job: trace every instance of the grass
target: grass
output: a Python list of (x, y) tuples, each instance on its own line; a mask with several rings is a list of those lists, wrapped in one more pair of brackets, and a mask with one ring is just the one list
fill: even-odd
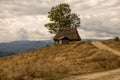
[(112, 48), (118, 51), (120, 51), (120, 41), (110, 40), (105, 40), (107, 41), (102, 41), (103, 43)]
[(100, 71), (109, 69), (116, 68), (120, 67), (120, 57), (117, 56), (105, 50), (100, 50), (95, 47), (89, 42), (73, 42), (67, 45), (57, 45), (49, 46), (36, 50), (29, 52), (27, 52), (20, 54), (12, 56), (5, 57), (0, 59), (0, 80), (56, 80), (61, 79), (70, 75), (77, 74), (92, 72)]

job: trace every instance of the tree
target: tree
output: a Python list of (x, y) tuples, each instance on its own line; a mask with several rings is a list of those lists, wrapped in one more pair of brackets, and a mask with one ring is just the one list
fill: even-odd
[(45, 23), (45, 27), (47, 27), (48, 28), (50, 33), (57, 33), (58, 32), (60, 28), (69, 27), (79, 27), (80, 25), (80, 19), (75, 13), (71, 13), (71, 10), (69, 4), (60, 4), (56, 6), (51, 8), (51, 9), (48, 13), (48, 19), (49, 17), (51, 22), (46, 24)]

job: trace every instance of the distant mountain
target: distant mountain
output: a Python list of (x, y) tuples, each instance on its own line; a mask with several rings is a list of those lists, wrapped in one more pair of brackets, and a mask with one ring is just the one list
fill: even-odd
[(49, 45), (53, 44), (53, 41), (51, 40), (44, 40), (42, 41), (16, 41), (5, 43), (0, 43), (0, 56), (4, 56), (9, 55), (14, 53), (17, 54), (15, 53), (20, 53), (28, 51), (37, 49), (43, 47), (47, 45)]
[(12, 55), (16, 53), (12, 53), (0, 51), (0, 57), (1, 57)]
[[(33, 50), (43, 47), (47, 45), (49, 45), (53, 44), (53, 40), (49, 40), (35, 41), (23, 40), (25, 41), (16, 41), (5, 43), (0, 43), (0, 57), (7, 56), (7, 55), (11, 55), (24, 52)], [(82, 41), (97, 41), (101, 39), (99, 39), (82, 39)]]

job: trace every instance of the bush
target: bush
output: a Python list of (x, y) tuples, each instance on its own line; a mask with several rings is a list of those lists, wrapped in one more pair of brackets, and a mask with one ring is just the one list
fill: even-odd
[(119, 37), (115, 37), (114, 41), (115, 40), (116, 41), (120, 41)]

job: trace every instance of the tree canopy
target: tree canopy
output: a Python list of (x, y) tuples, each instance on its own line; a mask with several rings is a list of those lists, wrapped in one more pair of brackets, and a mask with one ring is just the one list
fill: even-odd
[(50, 22), (46, 24), (45, 23), (45, 27), (47, 27), (48, 28), (50, 33), (57, 33), (60, 28), (69, 27), (80, 27), (80, 19), (75, 13), (71, 13), (70, 5), (68, 4), (62, 4), (64, 3), (57, 5), (51, 8), (51, 9), (48, 13), (48, 17), (50, 20)]

